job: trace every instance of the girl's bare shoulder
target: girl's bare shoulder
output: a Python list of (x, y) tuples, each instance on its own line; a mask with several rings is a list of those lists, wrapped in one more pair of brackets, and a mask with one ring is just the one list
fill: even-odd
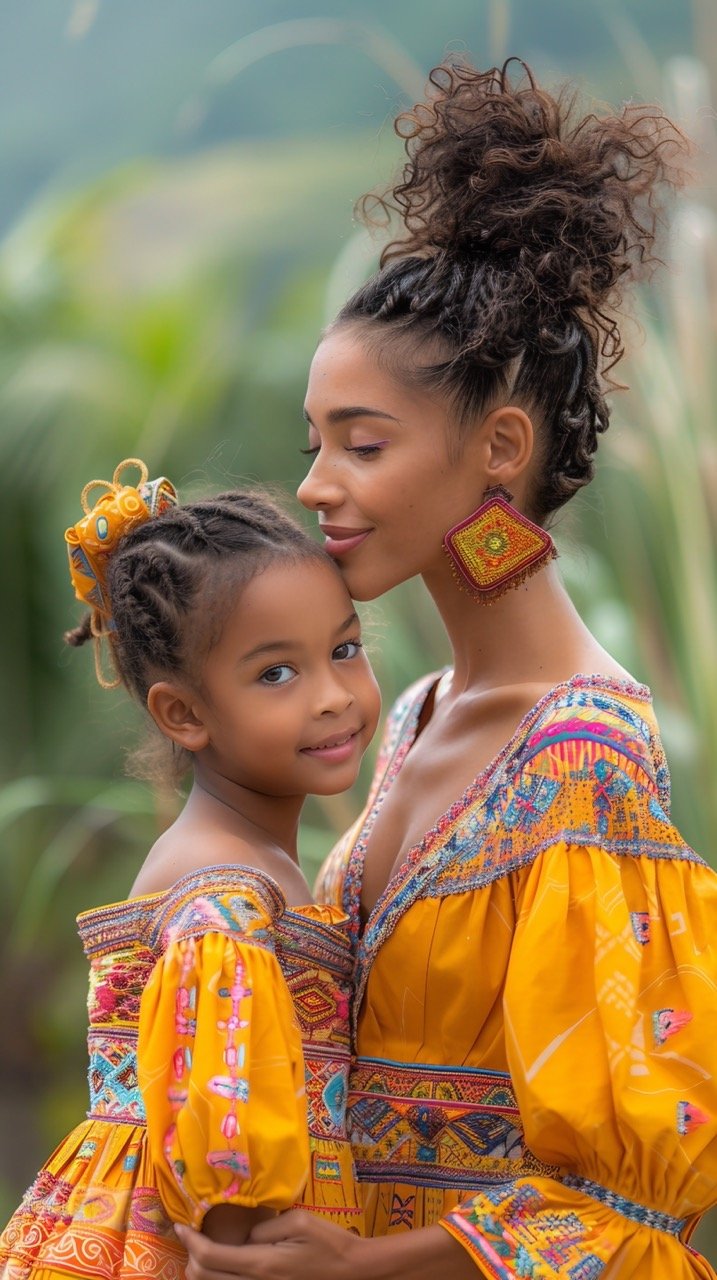
[(287, 853), (275, 847), (266, 847), (237, 834), (223, 830), (193, 829), (191, 824), (175, 823), (160, 836), (152, 847), (131, 889), (130, 898), (163, 892), (169, 889), (181, 878), (205, 867), (224, 865), (242, 867), (263, 872), (275, 881), (285, 898), (288, 906), (306, 905), (312, 901), (310, 889), (300, 868)]

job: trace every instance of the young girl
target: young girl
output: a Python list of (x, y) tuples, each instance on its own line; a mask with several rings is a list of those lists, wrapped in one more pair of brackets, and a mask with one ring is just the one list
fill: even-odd
[(347, 302), (313, 357), (305, 405), (313, 463), (298, 495), (314, 511), (354, 599), (372, 599), (420, 573), (440, 611), (453, 649), (451, 670), (427, 676), (401, 698), (391, 715), (367, 810), (328, 863), (317, 894), (347, 911), (359, 943), (354, 1011), (356, 1057), (350, 1079), (349, 1131), (364, 1195), (367, 1237), (358, 1239), (295, 1211), (256, 1225), (241, 1251), (183, 1232), (192, 1252), (191, 1280), (234, 1275), (246, 1280), (436, 1280), (528, 1280), (714, 1280), (715, 1272), (689, 1245), (694, 1224), (717, 1200), (717, 876), (686, 844), (670, 820), (669, 778), (649, 694), (588, 633), (561, 585), (548, 528), (558, 508), (591, 479), (597, 442), (609, 421), (604, 374), (621, 352), (618, 308), (623, 288), (655, 262), (654, 237), (662, 196), (678, 178), (685, 142), (659, 109), (630, 104), (615, 114), (578, 112), (572, 94), (548, 94), (520, 66), (480, 72), (463, 65), (437, 68), (428, 99), (400, 120), (409, 156), (392, 201), (404, 221), (381, 269)]
[[(152, 848), (126, 901), (84, 912), (78, 924), (89, 963), (89, 1117), (65, 1139), (38, 1177), (0, 1239), (3, 1280), (70, 1276), (181, 1279), (186, 1263), (171, 1222), (189, 1223), (218, 1239), (241, 1242), (254, 1221), (299, 1202), (356, 1231), (361, 1223), (344, 1123), (349, 1039), (347, 1023), (352, 951), (342, 912), (315, 906), (297, 861), (297, 826), (306, 794), (335, 794), (352, 784), (377, 720), (380, 699), (361, 644), (359, 622), (338, 571), (326, 553), (266, 498), (238, 491), (180, 507), (167, 480), (149, 482), (143, 463), (123, 462), (93, 509), (83, 491), (84, 518), (66, 534), (75, 593), (92, 607), (87, 622), (67, 639), (107, 644), (118, 678), (148, 711), (183, 763), (193, 764), (194, 783), (179, 818)], [(131, 464), (141, 469), (136, 487), (122, 475)]]

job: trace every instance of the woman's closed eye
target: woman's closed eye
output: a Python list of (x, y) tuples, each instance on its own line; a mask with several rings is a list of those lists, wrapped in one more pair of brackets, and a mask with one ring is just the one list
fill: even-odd
[[(387, 442), (383, 441), (375, 443), (363, 445), (349, 446), (344, 446), (345, 451), (356, 455), (361, 458), (367, 458), (376, 456), (385, 446)], [(300, 449), (300, 453), (305, 456), (314, 457), (319, 453), (321, 445), (312, 445)]]
[(379, 442), (381, 443), (352, 446), (347, 446), (346, 451), (354, 454), (362, 458), (367, 458), (375, 456), (383, 449), (386, 442)]

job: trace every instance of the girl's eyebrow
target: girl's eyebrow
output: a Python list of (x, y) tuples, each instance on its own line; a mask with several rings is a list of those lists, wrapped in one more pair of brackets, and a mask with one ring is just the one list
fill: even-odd
[[(326, 416), (327, 421), (331, 426), (357, 417), (368, 417), (384, 419), (400, 423), (400, 419), (384, 411), (364, 406), (346, 406), (328, 410)], [(302, 414), (310, 425), (314, 425), (305, 406)]]
[[(239, 658), (239, 662), (244, 663), (255, 657), (263, 654), (287, 652), (301, 647), (300, 642), (289, 639), (272, 641), (259, 645)], [(338, 628), (336, 634), (343, 634), (359, 621), (358, 615), (354, 609)]]

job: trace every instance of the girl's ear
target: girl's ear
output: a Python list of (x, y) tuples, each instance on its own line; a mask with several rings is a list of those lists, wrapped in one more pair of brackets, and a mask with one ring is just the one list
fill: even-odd
[(197, 705), (197, 699), (184, 687), (163, 680), (152, 685), (147, 696), (147, 704), (148, 710), (162, 734), (180, 746), (193, 753), (203, 750), (209, 743), (209, 733), (201, 717), (201, 712)]

